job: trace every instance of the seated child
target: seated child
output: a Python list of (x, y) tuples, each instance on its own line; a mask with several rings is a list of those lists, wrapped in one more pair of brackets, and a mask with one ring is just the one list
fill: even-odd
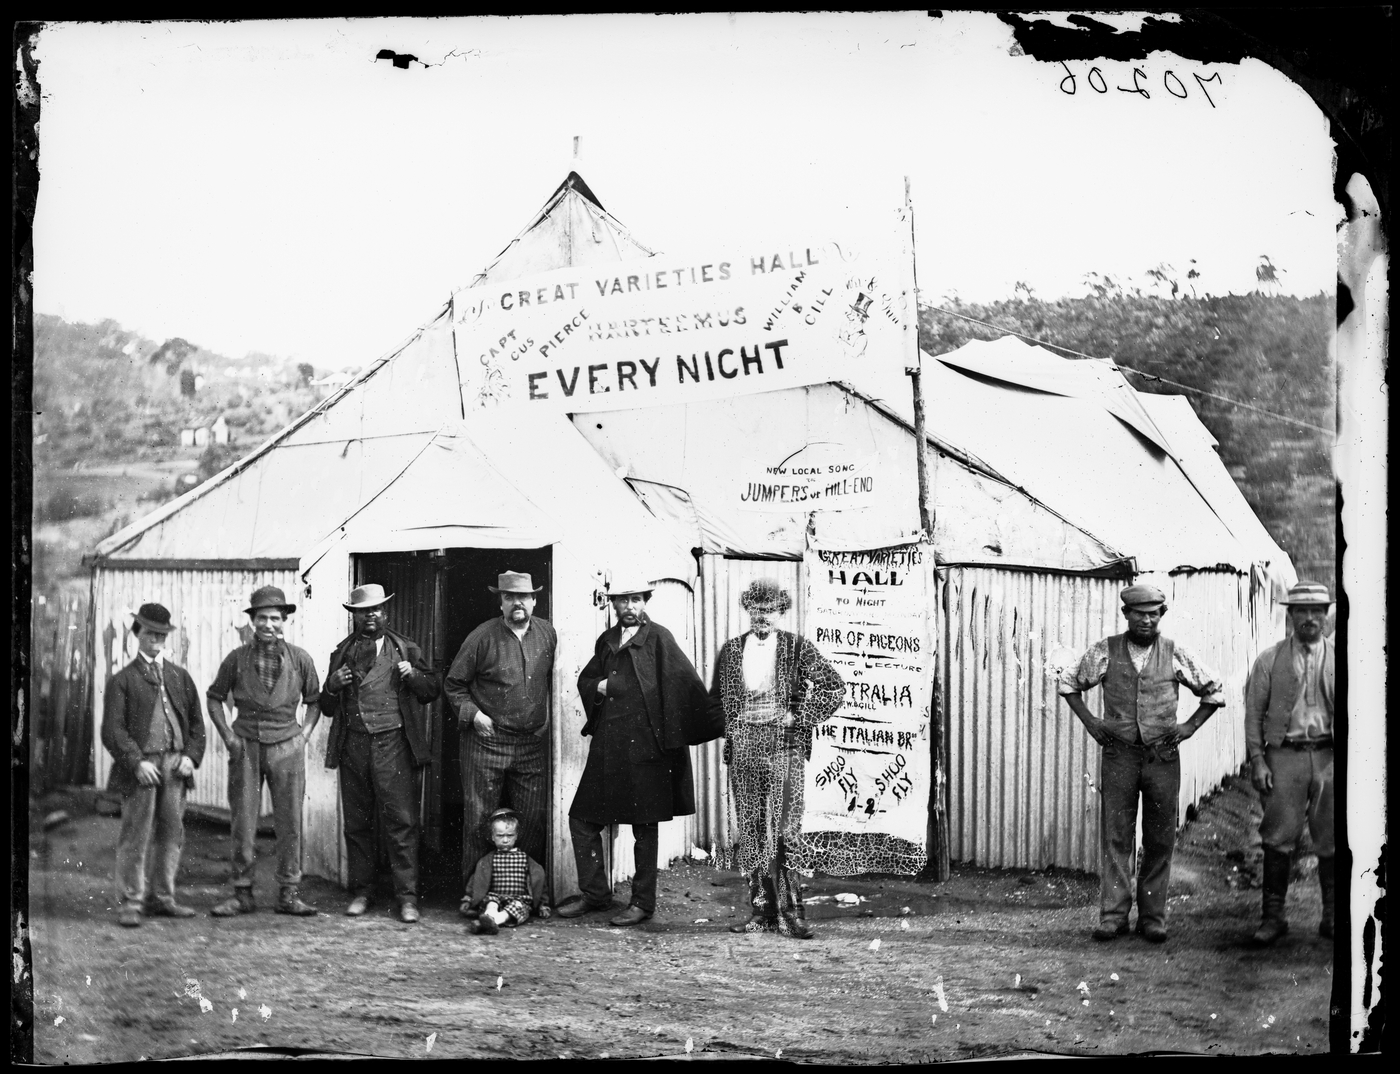
[(498, 933), (500, 925), (515, 926), (528, 920), (532, 909), (542, 918), (549, 918), (551, 911), (545, 900), (545, 873), (542, 867), (516, 846), (519, 824), (518, 814), (506, 807), (491, 813), (487, 823), (495, 850), (478, 862), (467, 890), (467, 897), (480, 914), (473, 928), (474, 933), (490, 935)]

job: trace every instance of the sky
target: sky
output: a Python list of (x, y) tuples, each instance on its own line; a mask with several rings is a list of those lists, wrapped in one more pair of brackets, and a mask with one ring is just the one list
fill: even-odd
[[(40, 186), (35, 222), (34, 308), (78, 322), (111, 318), (156, 340), (176, 335), (231, 357), (258, 350), (327, 369), (357, 367), (395, 348), (498, 255), (570, 172), (577, 169), (605, 207), (651, 250), (669, 252), (870, 236), (891, 228), (908, 179), (915, 214), (917, 274), (921, 300), (1007, 298), (1020, 280), (1044, 298), (1083, 293), (1086, 273), (1107, 273), (1148, 287), (1147, 270), (1165, 262), (1183, 279), (1194, 257), (1202, 291), (1251, 291), (1260, 254), (1280, 267), (1283, 291), (1304, 294), (1335, 289), (1337, 208), (1331, 196), (1332, 146), (1325, 118), (1303, 91), (1258, 60), (1208, 66), (1157, 52), (1137, 64), (1150, 97), (1117, 89), (1134, 85), (1132, 65), (1115, 61), (1059, 65), (1017, 55), (1011, 30), (990, 14), (960, 12), (933, 19), (919, 13), (314, 20), (239, 23), (51, 24), (38, 34)], [(420, 58), (404, 70), (374, 56), (384, 47)]]

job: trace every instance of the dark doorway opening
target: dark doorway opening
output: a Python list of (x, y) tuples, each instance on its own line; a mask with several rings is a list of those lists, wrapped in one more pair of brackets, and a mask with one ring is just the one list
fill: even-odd
[[(396, 595), (388, 607), (390, 625), (419, 643), (432, 668), (445, 677), (463, 641), (475, 627), (501, 614), (498, 596), (489, 590), (506, 571), (529, 573), (540, 592), (534, 615), (550, 619), (552, 550), (547, 547), (532, 549), (491, 549), (457, 548), (405, 552), (360, 554), (355, 557), (355, 583), (377, 582)], [(462, 842), (463, 804), (459, 725), (456, 714), (444, 694), (429, 709), (429, 732), (433, 755), (432, 764), (424, 773), (420, 871), (424, 895), (459, 896), (462, 883)], [(552, 846), (553, 816), (546, 836)]]

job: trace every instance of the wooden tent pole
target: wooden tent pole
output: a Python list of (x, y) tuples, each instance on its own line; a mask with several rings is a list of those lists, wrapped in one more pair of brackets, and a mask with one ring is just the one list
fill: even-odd
[[(908, 229), (909, 302), (907, 307), (912, 320), (905, 329), (908, 340), (906, 372), (911, 379), (916, 447), (919, 515), (924, 538), (932, 555), (935, 513), (930, 492), (924, 402), (921, 379), (921, 353), (918, 342), (919, 328), (917, 280), (912, 206), (909, 178), (904, 179), (905, 207)], [(930, 791), (927, 874), (940, 883), (950, 877), (949, 838), (946, 804), (945, 749), (940, 677), (935, 664), (930, 711), (932, 758), (932, 784)], [(933, 631), (937, 631), (936, 604), (928, 610), (934, 621)]]

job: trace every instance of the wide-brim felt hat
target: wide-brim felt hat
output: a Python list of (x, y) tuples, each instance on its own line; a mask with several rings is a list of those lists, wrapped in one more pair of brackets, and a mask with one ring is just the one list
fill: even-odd
[(655, 581), (642, 575), (633, 574), (620, 576), (608, 584), (607, 593), (609, 598), (630, 595), (647, 594), (652, 592), (656, 587)]
[(251, 597), (249, 606), (245, 609), (245, 613), (252, 617), (258, 610), (266, 608), (277, 608), (285, 615), (290, 615), (294, 613), (297, 605), (286, 602), (285, 592), (276, 586), (264, 586), (255, 591)]
[(1285, 606), (1329, 606), (1334, 603), (1327, 587), (1322, 583), (1310, 581), (1300, 581), (1289, 589), (1286, 599), (1278, 602)]
[(171, 622), (171, 614), (168, 609), (158, 603), (147, 603), (142, 605), (134, 615), (134, 620), (143, 630), (153, 633), (170, 633), (177, 629)]
[(508, 571), (498, 575), (498, 586), (487, 586), (488, 590), (497, 593), (520, 594), (537, 594), (542, 591), (544, 587), (533, 587), (532, 576), (528, 573), (512, 572)]
[(353, 589), (350, 595), (350, 600), (342, 605), (348, 610), (366, 610), (378, 607), (392, 599), (393, 594), (385, 594), (383, 587), (378, 584), (366, 584)]

